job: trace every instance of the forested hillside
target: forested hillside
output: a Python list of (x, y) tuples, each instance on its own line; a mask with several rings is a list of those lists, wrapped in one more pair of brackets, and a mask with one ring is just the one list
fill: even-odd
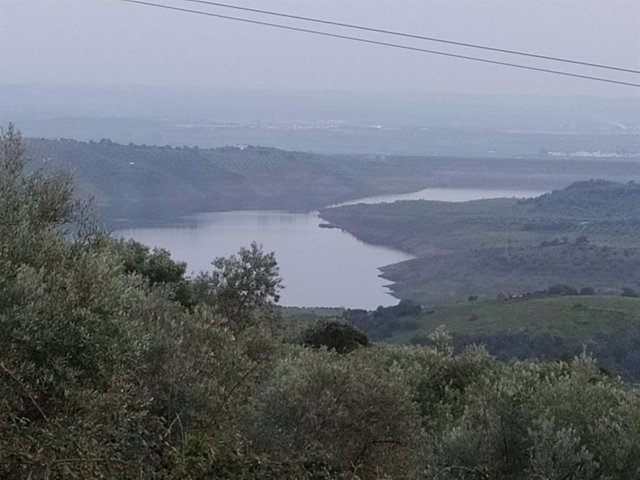
[(423, 188), (429, 170), (418, 165), (410, 165), (412, 173), (419, 173), (417, 178), (409, 174), (406, 168), (395, 169), (397, 162), (387, 164), (373, 158), (343, 158), (257, 147), (233, 147), (210, 149), (123, 145), (104, 140), (98, 143), (67, 140), (32, 140), (28, 142), (28, 153), (35, 165), (50, 168), (69, 168), (82, 191), (95, 195), (98, 204), (109, 219), (127, 218), (139, 221), (160, 221), (195, 212), (252, 209), (277, 209), (301, 211), (312, 210), (321, 206), (363, 196)]
[(270, 209), (296, 211), (307, 211), (348, 200), (372, 195), (413, 191), (428, 187), (505, 188), (527, 189), (544, 191), (562, 187), (576, 180), (593, 178), (626, 179), (640, 179), (635, 163), (629, 159), (610, 162), (602, 160), (566, 159), (529, 160), (519, 159), (330, 155), (322, 155), (257, 147), (231, 147), (212, 149), (189, 147), (182, 148), (118, 144), (105, 139), (99, 142), (82, 142), (67, 140), (30, 139), (27, 143), (27, 155), (32, 161), (28, 168), (70, 169), (80, 192), (93, 195), (104, 219), (112, 223), (170, 222), (181, 216), (197, 212), (249, 209)]
[(635, 480), (640, 474), (640, 396), (638, 390), (614, 377), (603, 375), (588, 357), (565, 361), (500, 363), (476, 346), (455, 354), (448, 335), (440, 329), (428, 338), (427, 347), (393, 347), (370, 345), (362, 333), (348, 326), (327, 322), (306, 326), (285, 321), (274, 308), (280, 285), (276, 258), (254, 246), (241, 249), (235, 257), (216, 259), (212, 271), (191, 280), (184, 277), (185, 265), (172, 261), (166, 252), (111, 239), (96, 227), (82, 201), (75, 200), (72, 183), (65, 174), (25, 173), (21, 139), (10, 126), (0, 143), (0, 400), (0, 477), (4, 479), (291, 479), (410, 479), (469, 480), (478, 478), (532, 480), (552, 478)]

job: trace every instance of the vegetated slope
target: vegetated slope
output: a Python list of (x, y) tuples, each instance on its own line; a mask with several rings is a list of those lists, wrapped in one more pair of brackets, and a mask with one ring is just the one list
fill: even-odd
[(515, 333), (546, 334), (555, 337), (582, 342), (593, 339), (600, 335), (609, 334), (640, 326), (640, 298), (594, 295), (596, 296), (547, 296), (536, 298), (468, 302), (438, 306), (428, 309), (416, 318), (418, 328), (395, 332), (387, 339), (393, 343), (410, 343), (414, 335), (427, 335), (441, 325), (445, 325), (451, 334), (481, 335)]
[(171, 221), (180, 216), (194, 212), (251, 209), (270, 209), (296, 211), (307, 211), (348, 200), (378, 194), (407, 192), (427, 187), (517, 188), (541, 190), (562, 186), (577, 179), (604, 176), (612, 179), (640, 177), (632, 161), (609, 162), (594, 160), (543, 160), (429, 157), (324, 155), (259, 147), (230, 147), (210, 149), (191, 147), (177, 148), (115, 143), (108, 140), (97, 142), (82, 142), (67, 140), (30, 139), (27, 145), (33, 168), (72, 168), (79, 192), (93, 194), (103, 214), (110, 221), (127, 219), (135, 223)]
[[(530, 358), (559, 360), (586, 353), (594, 356), (605, 370), (634, 382), (640, 381), (640, 299), (615, 296), (565, 296), (534, 299), (481, 302), (477, 305), (463, 304), (435, 309), (433, 315), (422, 318), (428, 331), (435, 329), (438, 322), (443, 323), (454, 332), (453, 336), (457, 345), (482, 344), (494, 355), (501, 359)], [(423, 331), (411, 336), (408, 343), (421, 344), (428, 339)], [(397, 334), (394, 340), (407, 339), (407, 332)]]
[[(602, 367), (635, 382), (640, 381), (640, 298), (606, 295), (554, 295), (544, 292), (530, 297), (510, 299), (476, 300), (413, 310), (403, 314), (393, 313), (399, 307), (379, 308), (371, 313), (360, 310), (347, 310), (333, 314), (361, 329), (376, 341), (395, 344), (429, 344), (428, 337), (443, 325), (452, 336), (457, 347), (473, 344), (483, 344), (491, 354), (506, 360), (532, 358), (558, 360), (586, 353), (594, 356)], [(315, 314), (319, 319), (322, 312), (295, 312), (296, 318), (307, 321)]]
[(582, 217), (588, 220), (592, 219), (601, 220), (606, 217), (629, 219), (640, 221), (640, 184), (633, 182), (622, 184), (599, 179), (586, 182), (576, 182), (561, 190), (554, 191), (536, 198), (522, 200), (521, 204), (529, 207), (539, 214), (556, 214), (560, 213), (564, 216)]
[[(333, 202), (370, 194), (394, 191), (393, 179), (383, 182), (377, 169), (364, 160), (342, 161), (336, 158), (304, 153), (296, 153), (257, 147), (212, 149), (157, 147), (116, 144), (106, 140), (98, 143), (89, 143), (70, 140), (30, 140), (28, 144), (29, 155), (37, 166), (45, 165), (49, 168), (70, 167), (81, 190), (95, 195), (98, 204), (110, 218), (122, 217), (143, 220), (160, 220), (198, 211), (212, 211), (242, 209), (271, 209), (308, 210)], [(417, 179), (409, 188), (422, 186)]]
[(458, 300), (470, 295), (492, 297), (498, 294), (525, 293), (543, 289), (555, 283), (567, 284), (577, 288), (592, 287), (601, 292), (615, 292), (626, 286), (634, 287), (640, 284), (640, 184), (620, 184), (598, 180), (576, 183), (566, 188), (531, 200), (502, 199), (455, 203), (416, 201), (374, 205), (356, 205), (323, 210), (322, 217), (368, 242), (395, 247), (415, 254), (418, 258), (384, 268), (384, 277), (396, 282), (393, 287), (397, 296), (425, 303)]

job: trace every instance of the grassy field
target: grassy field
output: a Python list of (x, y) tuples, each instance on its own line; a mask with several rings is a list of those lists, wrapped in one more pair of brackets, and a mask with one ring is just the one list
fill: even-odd
[(565, 296), (503, 301), (497, 300), (461, 303), (436, 307), (414, 318), (417, 328), (396, 332), (384, 341), (392, 343), (408, 343), (417, 335), (429, 335), (440, 325), (444, 325), (450, 333), (481, 334), (491, 334), (509, 332), (543, 333), (564, 338), (583, 340), (625, 329), (640, 324), (640, 299), (614, 296)]
[(342, 318), (344, 309), (340, 308), (302, 307), (283, 307), (278, 310), (280, 311), (286, 320), (305, 321), (314, 322), (312, 321)]
[[(603, 295), (591, 296), (554, 296), (524, 299), (472, 301), (438, 306), (431, 309), (423, 309), (422, 314), (402, 317), (402, 325), (411, 325), (407, 329), (396, 328), (390, 336), (375, 336), (379, 340), (391, 343), (410, 343), (413, 336), (430, 334), (440, 326), (445, 326), (450, 333), (485, 334), (512, 332), (544, 333), (559, 337), (579, 340), (593, 338), (599, 335), (627, 329), (634, 326), (640, 326), (640, 298)], [(344, 309), (337, 308), (310, 308), (286, 307), (279, 310), (285, 319), (300, 322), (309, 322), (343, 318)], [(391, 324), (399, 319), (390, 319)]]
[(335, 309), (310, 309), (282, 308), (287, 329), (292, 337), (299, 336), (312, 322), (341, 319), (356, 325), (374, 342), (404, 345), (429, 343), (429, 335), (442, 325), (451, 334), (456, 349), (472, 344), (482, 344), (493, 355), (504, 360), (534, 358), (552, 360), (571, 358), (584, 352), (593, 356), (605, 370), (636, 382), (640, 381), (640, 298), (606, 295), (580, 296), (552, 296), (507, 300), (483, 300), (445, 304), (422, 310), (421, 314), (399, 316), (387, 315), (379, 318), (377, 311), (371, 312)]

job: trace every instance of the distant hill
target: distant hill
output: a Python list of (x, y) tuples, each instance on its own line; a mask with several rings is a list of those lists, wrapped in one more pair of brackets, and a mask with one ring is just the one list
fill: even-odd
[(384, 277), (395, 282), (392, 287), (396, 296), (428, 304), (433, 302), (456, 301), (472, 296), (492, 298), (499, 294), (522, 294), (546, 288), (555, 283), (567, 284), (577, 288), (592, 287), (603, 293), (619, 293), (625, 287), (640, 288), (640, 186), (634, 183), (624, 184), (595, 180), (573, 184), (566, 188), (530, 200), (498, 199), (459, 203), (408, 201), (376, 205), (354, 205), (322, 210), (321, 215), (332, 224), (348, 231), (365, 242), (398, 248), (413, 254), (418, 258), (383, 268)]
[(539, 213), (581, 216), (585, 218), (616, 217), (626, 218), (631, 217), (640, 217), (640, 184), (633, 182), (623, 184), (600, 179), (578, 182), (574, 183), (563, 189), (554, 191), (536, 198), (524, 200), (522, 204), (532, 208)]
[(31, 168), (66, 168), (71, 170), (80, 193), (93, 195), (102, 214), (111, 224), (127, 222), (135, 224), (169, 222), (181, 216), (197, 212), (260, 209), (296, 211), (311, 211), (325, 206), (372, 195), (408, 192), (430, 187), (527, 189), (544, 191), (561, 187), (573, 181), (599, 177), (611, 180), (640, 180), (636, 162), (630, 160), (538, 159), (473, 158), (361, 155), (327, 155), (304, 152), (293, 152), (264, 147), (240, 146), (208, 149), (192, 147), (121, 144), (105, 139), (98, 142), (83, 142), (66, 139), (53, 140), (28, 138), (28, 157), (32, 159)]
[(394, 164), (382, 162), (373, 158), (328, 156), (251, 146), (205, 149), (184, 147), (180, 148), (139, 145), (122, 145), (104, 139), (99, 142), (82, 142), (64, 139), (60, 140), (28, 139), (28, 153), (32, 167), (49, 169), (62, 168), (70, 169), (81, 192), (95, 196), (97, 204), (108, 219), (131, 219), (135, 221), (162, 221), (198, 211), (217, 211), (247, 209), (278, 209), (296, 211), (308, 211), (329, 204), (363, 196), (419, 189), (424, 186), (427, 170), (417, 165), (408, 173)]

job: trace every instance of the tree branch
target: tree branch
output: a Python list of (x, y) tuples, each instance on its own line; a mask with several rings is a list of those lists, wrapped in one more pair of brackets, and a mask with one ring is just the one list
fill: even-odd
[(24, 386), (19, 378), (5, 366), (3, 362), (0, 362), (0, 369), (5, 372), (8, 376), (18, 384), (30, 400), (31, 402), (38, 411), (44, 420), (48, 423), (50, 423), (49, 419), (42, 409), (38, 403), (25, 386)]

